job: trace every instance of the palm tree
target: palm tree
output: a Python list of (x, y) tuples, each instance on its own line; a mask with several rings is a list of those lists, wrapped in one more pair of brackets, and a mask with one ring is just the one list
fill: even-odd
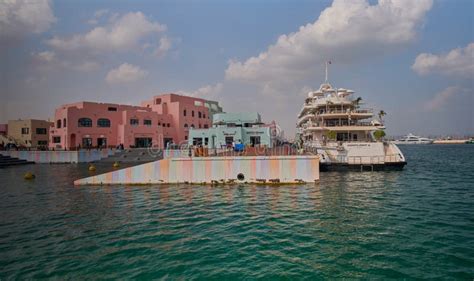
[(379, 120), (380, 118), (381, 123), (383, 123), (383, 117), (387, 114), (384, 110), (380, 110), (378, 114)]
[(353, 101), (353, 105), (357, 108), (358, 108), (360, 103), (362, 100), (361, 96), (360, 98), (359, 96), (357, 99)]

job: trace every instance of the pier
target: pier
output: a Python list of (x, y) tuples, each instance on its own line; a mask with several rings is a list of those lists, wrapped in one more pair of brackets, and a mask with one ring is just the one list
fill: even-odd
[(223, 157), (196, 157), (164, 159), (123, 169), (81, 179), (74, 181), (74, 185), (135, 185), (187, 183), (192, 184), (211, 184), (215, 185), (222, 184), (252, 183), (257, 184), (285, 184), (314, 183), (319, 181), (319, 156), (297, 156), (291, 155), (289, 156), (245, 156)]

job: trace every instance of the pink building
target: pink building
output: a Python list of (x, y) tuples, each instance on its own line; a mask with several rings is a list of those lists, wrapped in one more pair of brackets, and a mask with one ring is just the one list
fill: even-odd
[(155, 147), (163, 148), (173, 143), (177, 144), (188, 141), (188, 127), (203, 128), (211, 127), (212, 121), (209, 113), (218, 110), (222, 111), (216, 102), (208, 101), (202, 99), (172, 94), (166, 94), (153, 97), (150, 101), (142, 102), (142, 106), (135, 106), (103, 103), (81, 102), (64, 105), (56, 109), (55, 113), (54, 124), (50, 131), (50, 148), (61, 149), (72, 149), (90, 147), (115, 147), (122, 143), (126, 148), (133, 147), (147, 147), (151, 145)]
[(2, 135), (6, 136), (8, 132), (8, 124), (0, 124), (0, 135)]

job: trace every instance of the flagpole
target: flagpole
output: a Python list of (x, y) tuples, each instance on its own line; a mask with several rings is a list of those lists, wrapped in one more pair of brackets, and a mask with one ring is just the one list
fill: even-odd
[(328, 61), (326, 61), (325, 64), (325, 83), (328, 83)]

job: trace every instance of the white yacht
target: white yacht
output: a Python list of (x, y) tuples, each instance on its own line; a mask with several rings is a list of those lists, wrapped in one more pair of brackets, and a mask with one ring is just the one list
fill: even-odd
[(401, 139), (393, 141), (393, 143), (398, 144), (432, 144), (434, 140), (432, 139), (422, 137), (414, 135), (410, 133), (411, 134), (409, 134)]
[(354, 98), (354, 91), (343, 88), (336, 88), (327, 82), (327, 62), (326, 64), (326, 82), (322, 84), (318, 90), (309, 92), (297, 120), (297, 134), (296, 139), (304, 148), (307, 152), (320, 155), (321, 170), (343, 169), (378, 170), (389, 168), (403, 168), (406, 163), (405, 157), (398, 147), (393, 143), (382, 141), (385, 129), (382, 118), (385, 113), (381, 111), (378, 119), (374, 119), (373, 109), (361, 108), (361, 98)]

